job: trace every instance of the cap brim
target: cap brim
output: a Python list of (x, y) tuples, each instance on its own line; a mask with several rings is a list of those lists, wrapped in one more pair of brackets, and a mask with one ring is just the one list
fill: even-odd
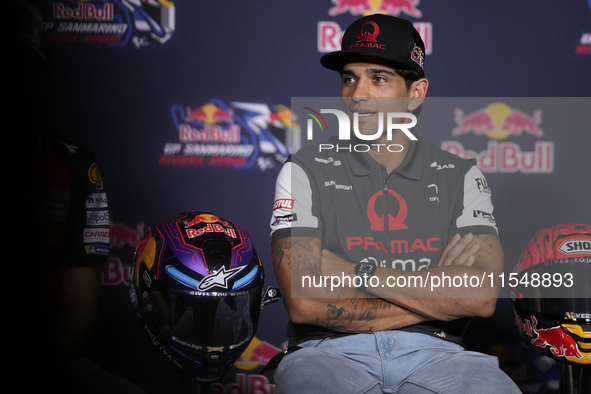
[[(335, 51), (337, 52), (333, 52), (323, 55), (320, 59), (321, 65), (328, 69), (333, 70), (340, 71), (347, 60), (351, 57), (355, 55), (350, 52)], [(358, 55), (363, 55), (359, 53)]]
[(359, 56), (378, 57), (372, 54), (362, 52), (340, 51), (328, 53), (320, 58), (320, 64), (329, 69), (330, 70), (340, 71), (343, 67), (352, 57)]
[(369, 53), (361, 51), (336, 51), (324, 55), (320, 59), (321, 65), (330, 70), (340, 71), (346, 63), (348, 63), (351, 58), (362, 56), (366, 56), (367, 58), (380, 59), (386, 64), (394, 68), (407, 69), (411, 69), (410, 67), (393, 61), (389, 58), (380, 56), (373, 53)]

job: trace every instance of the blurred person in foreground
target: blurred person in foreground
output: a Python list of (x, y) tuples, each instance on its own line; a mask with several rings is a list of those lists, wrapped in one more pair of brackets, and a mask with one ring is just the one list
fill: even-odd
[(48, 127), (46, 104), (47, 59), (42, 48), (43, 21), (37, 4), (23, 0), (9, 0), (2, 6), (4, 10), (1, 37), (4, 51), (2, 81), (2, 89), (5, 99), (3, 120), (9, 160), (7, 188), (9, 227), (9, 243), (14, 253), (8, 266), (18, 288), (11, 291), (9, 314), (17, 346), (10, 346), (14, 353), (10, 360), (10, 387), (17, 390), (58, 388), (63, 392), (78, 391), (78, 381), (89, 368), (84, 352), (92, 336), (98, 316), (102, 270), (109, 253), (109, 207), (101, 173), (92, 153), (83, 147), (56, 135)]

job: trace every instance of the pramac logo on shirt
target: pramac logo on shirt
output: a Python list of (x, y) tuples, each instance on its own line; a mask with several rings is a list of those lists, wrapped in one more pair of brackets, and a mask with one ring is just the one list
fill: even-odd
[[(373, 195), (369, 200), (367, 206), (367, 215), (371, 225), (371, 230), (384, 231), (398, 230), (409, 229), (404, 223), (408, 211), (406, 202), (401, 195), (391, 190), (387, 190), (387, 194), (384, 190), (380, 190)], [(399, 208), (398, 213), (394, 216), (388, 214), (387, 223), (387, 229), (386, 226), (386, 221), (385, 214), (380, 216), (377, 214), (375, 204), (380, 197), (387, 198), (388, 195), (393, 196), (398, 202)]]

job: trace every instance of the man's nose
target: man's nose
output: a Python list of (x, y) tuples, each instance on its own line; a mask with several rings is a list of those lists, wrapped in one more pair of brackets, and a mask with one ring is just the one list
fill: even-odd
[(356, 84), (352, 93), (351, 97), (356, 101), (363, 101), (367, 100), (370, 96), (370, 84), (367, 80), (363, 79), (360, 79)]

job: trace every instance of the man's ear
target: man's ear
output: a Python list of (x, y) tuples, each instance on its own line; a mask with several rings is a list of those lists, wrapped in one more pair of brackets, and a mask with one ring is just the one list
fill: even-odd
[(412, 111), (418, 108), (423, 102), (426, 96), (429, 84), (428, 80), (426, 78), (422, 78), (414, 82), (413, 82), (409, 89), (409, 105), (408, 110)]

